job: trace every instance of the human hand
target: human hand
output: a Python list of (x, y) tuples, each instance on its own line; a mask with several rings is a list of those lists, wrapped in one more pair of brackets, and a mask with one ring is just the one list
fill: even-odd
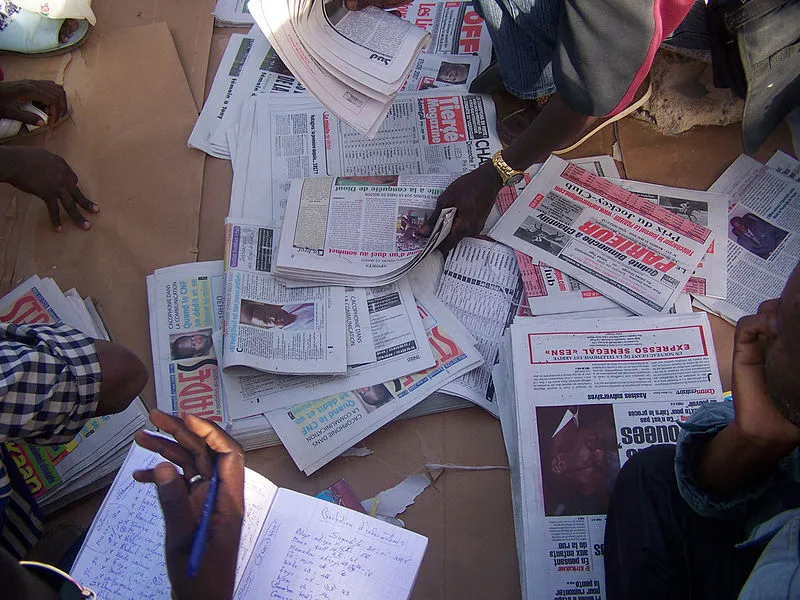
[[(244, 454), (240, 445), (214, 423), (191, 415), (186, 415), (183, 420), (154, 409), (150, 414), (151, 422), (163, 431), (172, 435), (176, 442), (138, 431), (135, 438), (139, 445), (160, 454), (183, 469), (183, 477), (170, 463), (160, 463), (153, 469), (134, 472), (134, 477), (137, 481), (156, 484), (160, 503), (164, 515), (166, 535), (165, 546), (167, 569), (172, 588), (172, 597), (176, 600), (228, 600), (233, 596), (236, 563), (244, 511)], [(201, 515), (213, 469), (215, 454), (217, 458), (219, 486), (206, 544), (199, 570), (193, 578), (188, 577), (188, 565), (195, 530)], [(199, 474), (204, 479), (189, 486), (188, 480)]]
[(63, 87), (51, 81), (33, 80), (23, 80), (10, 82), (0, 82), (0, 118), (6, 118), (37, 126), (41, 126), (45, 124), (39, 117), (32, 113), (22, 109), (23, 105), (30, 102), (36, 102), (46, 107), (49, 123), (54, 123), (66, 117), (68, 113), (67, 97)]
[(380, 8), (395, 8), (409, 4), (413, 0), (346, 0), (346, 6), (348, 10), (355, 11), (360, 10), (369, 6), (374, 6)]
[(747, 437), (752, 443), (763, 445), (779, 443), (788, 447), (800, 446), (800, 429), (782, 416), (769, 396), (766, 377), (766, 344), (776, 337), (774, 311), (780, 301), (776, 299), (763, 302), (756, 315), (743, 317), (737, 324), (734, 340), (732, 380), (732, 392), (735, 405), (735, 424), (740, 433)]
[(435, 224), (444, 208), (456, 207), (457, 211), (449, 235), (438, 248), (446, 254), (464, 237), (478, 234), (482, 229), (491, 210), (496, 196), (503, 186), (500, 177), (490, 162), (486, 162), (477, 168), (453, 181), (443, 193), (438, 198), (436, 209), (429, 222)]
[(46, 204), (50, 221), (56, 231), (62, 231), (59, 204), (79, 227), (86, 230), (92, 226), (79, 211), (78, 206), (91, 213), (99, 213), (99, 207), (85, 196), (78, 186), (78, 178), (63, 158), (45, 150), (37, 148), (15, 147), (0, 148), (0, 180), (5, 181), (25, 192), (35, 195), (42, 199)]

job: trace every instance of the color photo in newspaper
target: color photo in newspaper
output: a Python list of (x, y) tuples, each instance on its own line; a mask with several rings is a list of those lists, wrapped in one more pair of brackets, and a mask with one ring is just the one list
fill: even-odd
[(516, 407), (517, 439), (511, 444), (519, 454), (521, 534), (524, 550), (520, 557), (529, 600), (540, 600), (576, 596), (587, 592), (572, 592), (588, 586), (596, 591), (585, 597), (605, 597), (603, 554), (605, 515), (617, 473), (626, 460), (638, 451), (655, 444), (676, 443), (680, 422), (685, 421), (703, 403), (721, 401), (722, 393), (710, 327), (705, 312), (679, 316), (612, 319), (585, 319), (569, 322), (544, 318), (518, 319), (510, 329), (510, 348), (513, 358), (512, 398), (499, 399)]
[(493, 238), (558, 269), (638, 314), (668, 313), (713, 240), (711, 230), (673, 213), (555, 156), (551, 156), (536, 176), (489, 233)]

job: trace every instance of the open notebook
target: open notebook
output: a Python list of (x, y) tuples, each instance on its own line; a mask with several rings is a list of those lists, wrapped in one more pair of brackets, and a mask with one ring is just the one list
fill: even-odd
[[(409, 598), (427, 543), (427, 538), (343, 507), (276, 486), (256, 472), (247, 469), (245, 479), (245, 516), (236, 570), (235, 599), (301, 598), (402, 600)], [(170, 600), (170, 591), (164, 556), (164, 524), (154, 485), (135, 482), (131, 476), (136, 469), (151, 468), (165, 459), (134, 444), (104, 501), (75, 562), (71, 574), (81, 584), (94, 590), (103, 600), (141, 599)]]

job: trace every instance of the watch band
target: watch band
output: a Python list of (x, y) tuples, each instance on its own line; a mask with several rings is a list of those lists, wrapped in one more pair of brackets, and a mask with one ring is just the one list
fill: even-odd
[(502, 156), (502, 150), (495, 153), (492, 157), (492, 164), (499, 175), (502, 181), (503, 186), (517, 184), (524, 176), (524, 171), (519, 171), (514, 169), (506, 163)]

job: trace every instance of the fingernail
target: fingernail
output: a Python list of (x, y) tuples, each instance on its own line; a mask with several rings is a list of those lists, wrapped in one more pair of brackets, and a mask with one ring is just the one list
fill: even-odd
[(169, 466), (165, 464), (160, 464), (155, 467), (153, 475), (157, 485), (161, 486), (169, 484), (177, 478), (177, 472)]
[(92, 203), (92, 211), (93, 213), (97, 213), (100, 211), (100, 207), (96, 204)]
[(85, 230), (87, 230), (91, 228), (91, 223), (87, 221), (85, 221), (81, 223), (81, 227)]
[(60, 225), (55, 227), (55, 231), (58, 233), (61, 233), (62, 231), (62, 225), (61, 227)]

